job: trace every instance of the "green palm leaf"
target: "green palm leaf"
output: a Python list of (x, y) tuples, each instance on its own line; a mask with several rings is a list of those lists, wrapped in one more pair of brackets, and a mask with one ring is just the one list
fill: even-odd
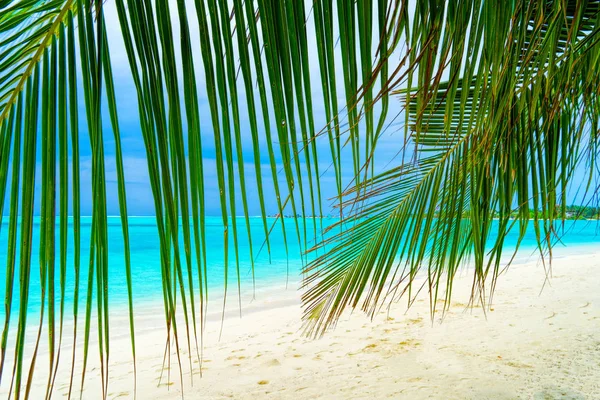
[[(556, 218), (565, 214), (567, 186), (580, 159), (590, 157), (589, 149), (595, 147), (597, 116), (588, 115), (591, 106), (579, 90), (598, 78), (589, 75), (589, 56), (598, 51), (597, 43), (599, 4), (591, 1), (581, 8), (570, 2), (565, 9), (562, 4), (548, 3), (542, 11), (534, 4), (521, 3), (510, 11), (521, 24), (510, 28), (499, 21), (476, 19), (473, 23), (466, 59), (457, 63), (464, 51), (464, 36), (453, 52), (450, 45), (456, 32), (451, 29), (441, 40), (442, 50), (433, 52), (430, 37), (423, 39), (428, 44), (419, 55), (434, 58), (446, 54), (449, 59), (451, 81), (440, 81), (446, 60), (439, 60), (439, 72), (431, 72), (436, 63), (418, 64), (419, 87), (397, 91), (406, 107), (409, 135), (414, 146), (397, 167), (376, 176), (345, 193), (346, 201), (341, 204), (352, 212), (337, 224), (344, 228), (321, 245), (328, 250), (307, 268), (312, 274), (303, 298), (308, 333), (319, 335), (335, 322), (346, 307), (359, 307), (373, 315), (384, 303), (407, 293), (410, 305), (414, 280), (422, 274), (430, 292), (432, 315), (439, 295), (449, 304), (453, 278), (460, 264), (471, 254), (474, 265), (473, 299), (486, 304), (490, 301), (498, 274), (506, 235), (516, 225), (520, 231), (515, 253), (524, 237), (531, 210), (541, 256), (550, 251), (557, 238)], [(506, 51), (499, 47), (500, 40), (489, 39), (493, 52), (472, 53), (479, 47), (478, 41), (487, 30), (503, 32), (509, 43)], [(448, 24), (457, 22), (451, 19), (451, 5), (448, 10)], [(498, 216), (498, 227), (492, 227), (492, 218)], [(583, 116), (573, 110), (587, 110)], [(364, 190), (365, 194), (352, 197)]]

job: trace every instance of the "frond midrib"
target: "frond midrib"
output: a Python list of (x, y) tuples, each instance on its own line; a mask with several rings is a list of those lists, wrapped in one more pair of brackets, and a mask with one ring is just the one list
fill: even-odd
[(45, 50), (51, 43), (51, 39), (56, 33), (60, 25), (66, 17), (68, 12), (73, 7), (73, 0), (67, 0), (56, 17), (47, 33), (45, 35), (33, 57), (30, 60), (24, 72), (20, 78), (4, 108), (0, 117), (0, 124), (7, 118), (10, 113), (10, 109), (17, 99), (19, 94), (23, 89), (27, 80), (33, 72), (34, 68), (39, 62)]

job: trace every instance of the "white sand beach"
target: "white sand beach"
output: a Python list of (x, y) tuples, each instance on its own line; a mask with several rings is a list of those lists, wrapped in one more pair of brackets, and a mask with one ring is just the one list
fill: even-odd
[[(499, 281), (491, 310), (485, 315), (481, 307), (467, 308), (472, 276), (466, 271), (456, 280), (451, 309), (442, 323), (438, 317), (431, 323), (426, 292), (406, 313), (406, 301), (401, 301), (371, 321), (361, 312), (347, 313), (334, 330), (318, 340), (305, 339), (300, 333), (301, 324), (300, 291), (277, 288), (259, 293), (258, 300), (244, 306), (241, 320), (234, 310), (228, 315), (219, 341), (220, 316), (212, 314), (205, 333), (202, 378), (198, 373), (199, 364), (195, 354), (191, 361), (194, 367), (193, 386), (190, 378), (187, 345), (182, 342), (183, 388), (185, 398), (231, 399), (384, 399), (517, 399), (599, 399), (600, 394), (600, 253), (589, 248), (581, 254), (555, 257), (553, 265), (553, 277), (540, 294), (545, 277), (543, 266), (535, 261), (512, 265)], [(172, 356), (171, 376), (167, 380), (166, 371), (158, 388), (165, 342), (165, 330), (161, 309), (144, 311), (137, 314), (137, 399), (179, 399), (182, 391), (175, 355)], [(133, 398), (133, 375), (127, 323), (117, 317), (112, 327), (115, 336), (111, 340), (109, 399)], [(97, 344), (92, 344), (83, 399), (101, 398)], [(61, 398), (67, 394), (69, 360), (60, 367), (53, 396)], [(38, 398), (47, 383), (44, 367), (47, 361), (43, 353), (38, 360), (40, 364), (32, 390), (33, 398)], [(63, 357), (71, 357), (71, 348), (64, 346)], [(76, 375), (76, 388), (81, 378)], [(179, 336), (185, 342), (185, 333)]]

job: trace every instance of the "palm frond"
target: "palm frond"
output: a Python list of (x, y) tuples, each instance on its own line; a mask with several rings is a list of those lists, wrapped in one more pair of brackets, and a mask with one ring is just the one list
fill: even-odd
[[(417, 65), (418, 86), (398, 91), (401, 103), (406, 104), (407, 126), (413, 147), (397, 167), (378, 175), (347, 192), (343, 205), (351, 214), (337, 224), (344, 229), (321, 244), (327, 251), (306, 269), (312, 273), (304, 296), (306, 329), (309, 334), (320, 335), (333, 325), (346, 307), (359, 307), (373, 315), (385, 302), (406, 294), (411, 304), (413, 285), (421, 270), (430, 294), (432, 316), (439, 296), (448, 304), (452, 291), (452, 280), (460, 264), (469, 259), (473, 261), (473, 299), (489, 305), (500, 267), (505, 238), (518, 225), (519, 238), (513, 252), (517, 250), (525, 234), (531, 210), (541, 256), (550, 252), (558, 234), (555, 219), (564, 217), (568, 186), (579, 160), (589, 158), (589, 149), (597, 146), (597, 115), (592, 115), (595, 108), (581, 89), (599, 78), (589, 73), (598, 51), (598, 2), (547, 3), (542, 9), (535, 3), (517, 2), (504, 19), (485, 14), (487, 3), (473, 8), (467, 56), (465, 57), (464, 34), (456, 34), (458, 26), (452, 5), (447, 7), (446, 34), (434, 38), (443, 44), (438, 50), (429, 37), (421, 38), (429, 45), (421, 52), (428, 58)], [(451, 80), (440, 79), (448, 70)], [(478, 42), (483, 35), (483, 48)]]
[[(5, 378), (4, 367), (7, 361), (7, 348), (14, 303), (18, 306), (17, 326), (9, 393), (16, 398), (29, 397), (35, 374), (42, 332), (47, 329), (49, 369), (46, 398), (52, 395), (61, 354), (66, 309), (67, 265), (73, 262), (75, 273), (73, 352), (70, 369), (75, 367), (80, 276), (80, 208), (78, 92), (77, 65), (79, 57), (85, 104), (86, 119), (92, 154), (93, 231), (89, 264), (84, 339), (84, 366), (88, 355), (92, 299), (96, 300), (103, 388), (106, 393), (109, 351), (107, 222), (103, 134), (101, 124), (102, 90), (105, 85), (103, 67), (106, 74), (107, 102), (110, 110), (117, 151), (118, 184), (127, 268), (128, 288), (131, 296), (126, 200), (116, 105), (103, 22), (101, 2), (55, 1), (24, 1), (3, 3), (0, 18), (0, 80), (0, 129), (2, 133), (2, 172), (7, 173), (9, 164), (12, 171), (10, 195), (9, 252), (7, 263), (5, 310), (0, 376)], [(39, 321), (29, 368), (24, 362), (29, 299), (32, 271), (31, 257), (34, 247), (39, 249), (39, 264), (41, 303)], [(41, 156), (41, 174), (40, 239), (39, 244), (33, 244), (36, 175), (38, 151)], [(74, 260), (67, 260), (70, 213), (73, 217)], [(19, 276), (19, 299), (13, 299), (17, 268)], [(133, 327), (133, 313), (130, 307), (130, 321), (134, 356)], [(55, 237), (58, 213), (59, 238)], [(3, 183), (1, 197), (5, 199), (5, 187)], [(73, 164), (69, 175), (69, 157)], [(37, 149), (38, 135), (42, 148)], [(68, 207), (72, 197), (72, 212)], [(69, 392), (73, 385), (72, 373)], [(98, 291), (93, 294), (94, 284)]]

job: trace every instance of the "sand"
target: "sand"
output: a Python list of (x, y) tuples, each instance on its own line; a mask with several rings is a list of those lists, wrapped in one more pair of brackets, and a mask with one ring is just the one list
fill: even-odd
[[(244, 299), (243, 319), (234, 311), (228, 313), (219, 341), (219, 315), (211, 315), (205, 334), (202, 373), (200, 378), (198, 360), (193, 352), (193, 383), (190, 376), (187, 346), (182, 332), (183, 391), (186, 398), (281, 399), (404, 399), (556, 399), (599, 399), (600, 394), (600, 252), (588, 247), (585, 251), (554, 259), (552, 279), (540, 294), (544, 280), (544, 268), (536, 260), (514, 265), (500, 278), (491, 310), (485, 315), (481, 307), (467, 308), (471, 281), (467, 270), (457, 279), (451, 308), (442, 322), (438, 316), (431, 322), (426, 293), (406, 312), (406, 301), (392, 305), (388, 313), (382, 313), (370, 321), (362, 312), (347, 313), (334, 330), (319, 340), (305, 339), (299, 332), (301, 325), (300, 291), (272, 288), (258, 293), (258, 299), (251, 303)], [(137, 399), (180, 399), (182, 388), (174, 352), (170, 377), (164, 374), (159, 386), (165, 339), (165, 331), (161, 309), (148, 308), (137, 314)], [(109, 399), (133, 398), (133, 379), (127, 324), (121, 317), (114, 317), (112, 326)], [(83, 399), (101, 398), (97, 344), (92, 344)], [(31, 397), (40, 398), (47, 376), (44, 368), (48, 360), (41, 354)], [(54, 398), (64, 398), (68, 390), (68, 362), (59, 369)], [(5, 398), (7, 387), (3, 379), (0, 397)], [(71, 349), (64, 345), (63, 357), (71, 357)]]

